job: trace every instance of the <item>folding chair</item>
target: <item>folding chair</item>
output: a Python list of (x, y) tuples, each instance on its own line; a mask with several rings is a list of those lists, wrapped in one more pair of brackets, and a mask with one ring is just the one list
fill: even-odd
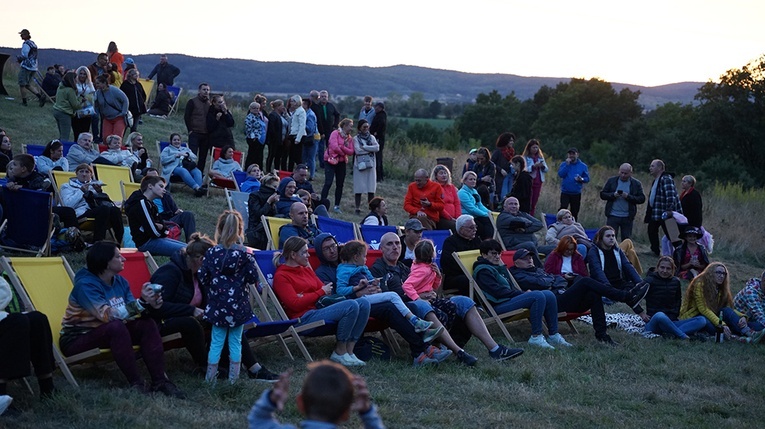
[(170, 93), (174, 94), (173, 105), (172, 103), (171, 108), (167, 115), (169, 117), (174, 113), (178, 111), (178, 107), (180, 96), (182, 92), (182, 88), (175, 86), (167, 86), (166, 88)]
[(268, 241), (268, 250), (277, 250), (279, 242), (279, 229), (283, 226), (291, 223), (291, 219), (273, 217), (265, 216), (261, 216), (261, 220), (265, 228), (264, 228)]
[(422, 238), (432, 240), (436, 251), (436, 256), (434, 261), (440, 268), (440, 263), (442, 251), (443, 244), (446, 239), (451, 235), (451, 230), (424, 230), (423, 233)]
[(381, 237), (385, 234), (389, 232), (397, 233), (397, 227), (391, 225), (385, 226), (363, 225), (359, 225), (359, 232), (361, 239), (369, 245), (371, 249), (378, 250), (381, 243)]
[(225, 189), (229, 209), (238, 211), (242, 217), (243, 221), (243, 229), (246, 231), (248, 227), (249, 215), (249, 208), (248, 204), (249, 200), (249, 193)]
[(247, 179), (247, 173), (244, 171), (233, 171), (234, 181), (236, 185), (236, 190), (239, 191), (241, 190), (241, 186)]
[(497, 220), (500, 213), (499, 212), (491, 211), (491, 215), (489, 218), (491, 222), (494, 229), (494, 239), (498, 241), (500, 244), (503, 250), (507, 250), (505, 247), (503, 240), (499, 233), (497, 226)]
[[(232, 179), (213, 178), (208, 174), (204, 179), (206, 184), (208, 184), (208, 189), (207, 196), (210, 197), (210, 193), (213, 188), (238, 190), (238, 186), (236, 181)], [(212, 159), (210, 165), (220, 158), (222, 148), (214, 147), (212, 151)], [(233, 159), (241, 166), (244, 156), (243, 152), (234, 150)]]
[(122, 198), (123, 204), (135, 191), (140, 190), (140, 183), (129, 182), (125, 182), (120, 179), (120, 187)]
[(52, 213), (53, 199), (52, 193), (26, 189), (20, 189), (16, 191), (11, 191), (3, 185), (2, 192), (5, 221), (2, 226), (6, 231), (3, 243), (0, 247), (20, 252), (31, 253), (38, 257), (50, 255), (50, 241), (53, 235), (53, 217)]
[[(65, 158), (68, 154), (70, 148), (75, 144), (76, 144), (76, 141), (67, 141), (61, 140), (61, 142), (63, 146), (64, 151), (63, 155)], [(75, 140), (79, 136), (74, 136)]]
[(292, 176), (292, 172), (291, 171), (281, 170), (277, 170), (279, 179), (281, 180)]
[(42, 155), (44, 150), (46, 146), (42, 145), (26, 144), (22, 144), (22, 153), (28, 154), (37, 157)]
[(64, 205), (63, 204), (60, 193), (61, 188), (64, 184), (69, 182), (70, 179), (76, 177), (75, 172), (67, 172), (55, 170), (50, 170), (49, 175), (54, 188), (54, 192), (56, 196), (57, 200), (60, 205)]
[(128, 281), (132, 294), (136, 299), (140, 298), (142, 290), (143, 284), (150, 281), (151, 276), (158, 268), (157, 263), (149, 252), (141, 252), (134, 248), (124, 248), (119, 251), (125, 259), (124, 268), (120, 275)]
[(557, 216), (556, 214), (542, 213), (544, 219), (545, 227), (549, 227), (551, 225), (557, 222)]
[(352, 240), (356, 240), (358, 236), (355, 223), (332, 218), (314, 215), (313, 218), (314, 223), (321, 232), (328, 232), (334, 235), (339, 244), (345, 243)]
[(46, 97), (47, 101), (51, 103), (51, 104), (55, 104), (55, 95), (51, 96), (43, 89), (42, 82), (44, 78), (41, 73), (37, 71), (35, 76), (33, 76), (33, 79), (38, 88), (38, 91), (44, 95)]
[(95, 170), (97, 179), (104, 183), (103, 190), (115, 203), (121, 206), (121, 201), (122, 194), (120, 184), (120, 182), (128, 183), (133, 182), (132, 177), (132, 173), (129, 167), (95, 164)]
[(144, 79), (140, 78), (142, 79), (138, 79), (138, 81), (141, 85), (143, 88), (146, 95), (146, 101), (147, 105), (154, 95), (154, 91), (155, 81), (153, 80)]

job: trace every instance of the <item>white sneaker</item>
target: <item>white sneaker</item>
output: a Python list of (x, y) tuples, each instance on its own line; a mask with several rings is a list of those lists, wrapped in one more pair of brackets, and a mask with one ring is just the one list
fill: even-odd
[(366, 364), (366, 362), (360, 359), (354, 354), (348, 354), (352, 359), (356, 361), (358, 367), (359, 366), (365, 366)]
[[(365, 365), (365, 362), (352, 358), (350, 354), (347, 353), (340, 355), (335, 352), (333, 352), (329, 359), (344, 366), (348, 367)], [(360, 365), (359, 362), (363, 362)]]
[(554, 349), (554, 347), (548, 343), (545, 339), (543, 335), (532, 335), (528, 341), (528, 345), (532, 345), (545, 349)]
[(2, 415), (11, 404), (13, 402), (13, 398), (11, 396), (5, 395), (0, 395), (0, 415)]
[(548, 337), (547, 342), (554, 345), (566, 347), (573, 347), (573, 345), (565, 340), (563, 336), (559, 333), (557, 333), (553, 335)]

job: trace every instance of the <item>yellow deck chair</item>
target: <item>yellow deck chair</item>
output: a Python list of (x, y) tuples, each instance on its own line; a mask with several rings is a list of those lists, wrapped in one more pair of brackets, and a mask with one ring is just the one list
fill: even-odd
[(76, 172), (71, 172), (54, 170), (50, 170), (49, 175), (54, 186), (54, 190), (56, 195), (56, 198), (59, 204), (63, 205), (60, 193), (61, 187), (66, 183), (72, 178), (76, 177)]
[(126, 182), (120, 180), (120, 187), (122, 198), (123, 204), (136, 190), (140, 190), (140, 183)]
[(291, 223), (291, 219), (273, 217), (265, 216), (261, 216), (261, 220), (263, 223), (265, 228), (264, 229), (268, 239), (268, 250), (277, 250), (279, 242), (279, 230), (281, 226)]
[(497, 228), (497, 220), (500, 213), (501, 212), (490, 211), (491, 215), (489, 218), (491, 222), (494, 229), (494, 239), (495, 239), (499, 242), (501, 247), (502, 247), (503, 251), (507, 250)]
[(155, 96), (154, 91), (155, 85), (155, 81), (142, 78), (137, 80), (143, 88), (146, 95), (146, 107), (149, 108), (151, 102)]
[(103, 165), (95, 165), (96, 176), (99, 181), (104, 182), (103, 190), (117, 206), (121, 206), (122, 196), (121, 191), (120, 182), (131, 183), (132, 181), (132, 173), (129, 167)]

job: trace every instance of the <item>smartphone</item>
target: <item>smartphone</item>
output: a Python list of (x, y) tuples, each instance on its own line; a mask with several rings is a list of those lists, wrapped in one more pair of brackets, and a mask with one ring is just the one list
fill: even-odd
[(623, 190), (618, 190), (617, 193), (621, 195), (622, 193), (623, 195)]

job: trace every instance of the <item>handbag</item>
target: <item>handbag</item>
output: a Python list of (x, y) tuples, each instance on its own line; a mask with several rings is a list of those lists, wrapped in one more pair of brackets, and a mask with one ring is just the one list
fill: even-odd
[(81, 118), (94, 116), (96, 114), (95, 109), (93, 105), (89, 105), (85, 107), (76, 111), (75, 114), (77, 118)]
[(332, 294), (328, 295), (325, 295), (319, 298), (315, 304), (315, 307), (318, 309), (324, 308), (336, 303), (344, 301), (347, 299), (344, 295), (338, 294)]
[(338, 157), (335, 155), (328, 155), (327, 160), (327, 162), (331, 165), (338, 165), (340, 161), (339, 162), (339, 157)]
[(363, 171), (374, 166), (371, 155), (367, 154), (363, 154), (365, 155), (357, 155), (356, 158), (357, 164), (357, 168), (359, 171)]
[(127, 127), (132, 127), (134, 122), (134, 119), (131, 111), (128, 110), (127, 113), (126, 117), (125, 115), (125, 120)]
[(193, 161), (191, 160), (189, 156), (185, 156), (183, 157), (182, 158), (182, 167), (190, 172), (197, 168), (197, 164)]
[(181, 232), (181, 228), (177, 223), (170, 221), (165, 221), (163, 222), (165, 229), (166, 233), (166, 237), (171, 239), (178, 240), (180, 236)]
[(88, 205), (91, 209), (95, 209), (101, 206), (116, 207), (114, 203), (106, 193), (102, 192), (89, 192), (85, 194), (84, 198)]

